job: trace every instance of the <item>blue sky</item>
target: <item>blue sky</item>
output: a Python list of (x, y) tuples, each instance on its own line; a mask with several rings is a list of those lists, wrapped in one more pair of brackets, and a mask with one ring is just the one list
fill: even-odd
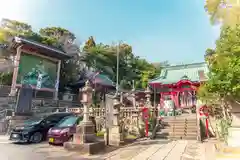
[(110, 43), (120, 41), (120, 40), (132, 45), (135, 54), (152, 62), (159, 62), (168, 60), (172, 63), (186, 63), (199, 62), (203, 61), (203, 56), (207, 47), (214, 47), (215, 41), (219, 35), (219, 27), (214, 27), (209, 24), (208, 17), (204, 10), (204, 0), (10, 0), (2, 2), (0, 10), (0, 18), (9, 18), (24, 21), (30, 24), (37, 30), (42, 27), (51, 26), (60, 26), (68, 29), (77, 35), (78, 41), (83, 42), (90, 36), (94, 36), (97, 42)]

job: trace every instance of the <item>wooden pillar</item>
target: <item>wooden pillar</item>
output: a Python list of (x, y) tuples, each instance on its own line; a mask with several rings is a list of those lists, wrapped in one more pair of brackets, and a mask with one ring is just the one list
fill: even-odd
[(10, 96), (15, 96), (16, 94), (16, 87), (18, 72), (19, 68), (19, 64), (21, 53), (22, 49), (21, 51), (22, 46), (22, 45), (18, 47), (17, 48), (16, 52), (17, 51), (14, 61), (14, 69), (12, 79), (12, 83), (11, 87)]
[(179, 103), (179, 91), (177, 91), (175, 99), (176, 99), (176, 107), (179, 108), (180, 108)]

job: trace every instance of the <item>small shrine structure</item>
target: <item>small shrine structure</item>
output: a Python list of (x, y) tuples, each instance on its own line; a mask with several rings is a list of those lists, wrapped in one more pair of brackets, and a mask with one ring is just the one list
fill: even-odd
[(191, 107), (196, 106), (197, 101), (196, 96), (196, 92), (198, 87), (207, 80), (207, 75), (208, 69), (207, 64), (203, 62), (204, 63), (198, 63), (186, 64), (170, 66), (163, 68), (160, 75), (156, 78), (150, 81), (149, 85), (157, 91), (160, 95), (160, 106), (164, 106), (164, 101), (171, 100), (173, 101), (177, 109), (178, 108), (187, 108)]
[[(94, 102), (98, 101), (100, 102), (104, 100), (105, 98), (105, 94), (109, 92), (115, 91), (116, 87), (115, 83), (106, 75), (103, 74), (99, 72), (85, 71), (85, 73), (80, 75), (80, 76), (79, 80), (72, 84), (69, 84), (69, 88), (71, 88), (71, 90), (79, 92), (80, 91), (81, 91), (87, 81), (88, 81), (92, 88), (93, 88), (94, 96)], [(81, 93), (79, 93), (80, 95), (81, 97)]]
[(11, 42), (9, 46), (9, 50), (13, 51), (13, 57), (14, 65), (12, 81), (11, 90), (10, 95), (16, 95), (17, 89), (21, 88), (23, 84), (28, 84), (38, 93), (44, 92), (43, 96), (44, 95), (48, 95), (50, 97), (54, 97), (56, 100), (58, 96), (58, 87), (60, 74), (61, 60), (69, 59), (73, 56), (64, 51), (38, 42), (23, 38), (19, 37), (14, 37)]

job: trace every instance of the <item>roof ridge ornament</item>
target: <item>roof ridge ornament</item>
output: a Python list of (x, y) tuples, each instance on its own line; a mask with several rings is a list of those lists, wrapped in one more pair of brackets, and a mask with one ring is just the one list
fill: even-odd
[(181, 77), (182, 80), (186, 80), (190, 78), (185, 74)]

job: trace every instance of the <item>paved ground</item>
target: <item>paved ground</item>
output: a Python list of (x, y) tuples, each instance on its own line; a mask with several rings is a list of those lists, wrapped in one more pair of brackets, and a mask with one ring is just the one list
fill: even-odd
[(197, 141), (187, 141), (183, 140), (177, 141), (168, 141), (164, 140), (153, 141), (151, 140), (139, 141), (126, 147), (121, 148), (113, 151), (111, 149), (113, 148), (107, 148), (107, 150), (111, 150), (107, 153), (96, 156), (83, 156), (73, 152), (69, 152), (58, 146), (50, 146), (46, 143), (28, 145), (24, 145), (12, 144), (8, 142), (7, 138), (2, 136), (0, 139), (0, 154), (1, 160), (33, 160), (67, 160), (103, 160), (215, 160), (207, 156), (208, 156), (206, 149), (206, 144), (200, 143), (195, 142)]

